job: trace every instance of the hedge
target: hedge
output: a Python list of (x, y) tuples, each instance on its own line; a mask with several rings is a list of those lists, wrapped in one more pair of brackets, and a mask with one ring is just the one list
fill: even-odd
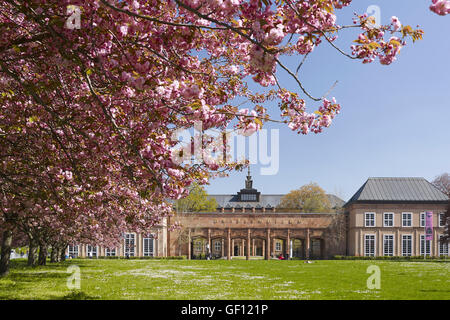
[(403, 261), (432, 260), (438, 260), (449, 259), (449, 257), (447, 256), (427, 256), (425, 260), (423, 256), (379, 256), (375, 257), (359, 256), (347, 256), (338, 255), (334, 256), (335, 261), (336, 260), (386, 260)]
[[(140, 257), (131, 257), (127, 258), (123, 256), (100, 256), (96, 258), (91, 258), (93, 259), (123, 259), (128, 260), (126, 259), (133, 260), (184, 260), (188, 258), (185, 256), (176, 256), (160, 257), (156, 256), (154, 257), (150, 256)], [(77, 257), (80, 259), (91, 259), (87, 257), (86, 257)]]

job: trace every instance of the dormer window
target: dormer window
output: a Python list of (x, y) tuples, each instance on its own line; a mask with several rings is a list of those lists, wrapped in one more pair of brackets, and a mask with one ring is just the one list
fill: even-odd
[(257, 201), (257, 194), (245, 194), (245, 193), (240, 195), (241, 197), (240, 201)]
[(260, 200), (260, 192), (253, 188), (253, 183), (250, 172), (250, 168), (249, 166), (247, 178), (245, 184), (245, 188), (240, 190), (237, 194), (237, 197), (238, 201), (243, 202), (259, 202)]

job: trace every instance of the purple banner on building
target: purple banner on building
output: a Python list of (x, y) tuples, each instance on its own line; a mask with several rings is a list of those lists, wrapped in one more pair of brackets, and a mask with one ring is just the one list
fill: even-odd
[(425, 223), (425, 232), (426, 240), (433, 240), (433, 212), (426, 212)]

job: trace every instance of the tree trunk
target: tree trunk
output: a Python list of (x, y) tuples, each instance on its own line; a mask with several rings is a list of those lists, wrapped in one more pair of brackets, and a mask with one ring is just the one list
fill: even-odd
[(59, 246), (57, 246), (56, 249), (56, 261), (59, 262), (61, 261), (61, 251)]
[(59, 249), (60, 251), (60, 261), (65, 261), (66, 259), (66, 252), (65, 254), (66, 248), (68, 246), (64, 245), (61, 245)]
[(28, 262), (28, 266), (36, 266), (37, 262), (37, 254), (38, 244), (36, 240), (31, 238), (30, 237), (29, 243)]
[(2, 243), (1, 250), (0, 271), (0, 277), (6, 276), (9, 272), (10, 261), (10, 257), (12, 246), (11, 248), (12, 242), (12, 231), (10, 230), (5, 230), (3, 233)]
[(39, 251), (38, 264), (41, 266), (46, 265), (46, 260), (48, 251), (48, 247), (45, 245), (40, 245), (39, 247)]
[(53, 263), (58, 262), (58, 251), (55, 245), (52, 245), (51, 250), (50, 262)]

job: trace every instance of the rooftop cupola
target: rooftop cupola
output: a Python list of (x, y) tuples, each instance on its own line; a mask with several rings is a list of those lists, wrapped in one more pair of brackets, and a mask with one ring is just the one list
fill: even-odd
[(249, 165), (248, 170), (248, 174), (246, 178), (245, 184), (245, 188), (240, 190), (237, 194), (238, 198), (238, 201), (249, 202), (259, 202), (260, 200), (260, 192), (253, 188), (253, 181), (251, 176), (250, 167)]

